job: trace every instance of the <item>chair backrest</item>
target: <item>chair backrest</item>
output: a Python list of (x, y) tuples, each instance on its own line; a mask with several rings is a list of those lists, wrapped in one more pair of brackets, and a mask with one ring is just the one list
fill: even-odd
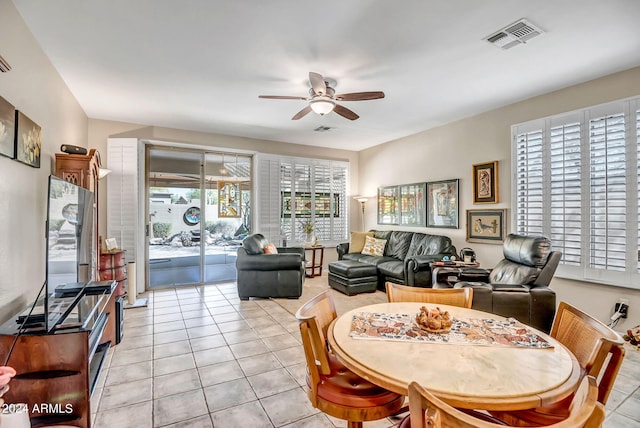
[(416, 302), (457, 306), (471, 309), (473, 296), (473, 288), (469, 287), (461, 288), (456, 288), (438, 289), (406, 286), (390, 282), (385, 282), (387, 297), (389, 302)]
[(624, 341), (620, 335), (598, 320), (565, 302), (560, 302), (555, 316), (550, 335), (570, 350), (576, 357), (580, 365), (584, 369), (586, 374), (593, 376), (599, 380), (598, 385), (599, 390), (598, 401), (605, 405), (622, 362), (625, 353), (624, 346)]
[(309, 375), (311, 380), (311, 391), (310, 398), (314, 406), (316, 406), (317, 388), (321, 374), (326, 375), (330, 374), (327, 337), (327, 333), (329, 325), (337, 316), (334, 301), (330, 290), (326, 290), (311, 299), (298, 309), (295, 316), (298, 321)]
[[(429, 427), (440, 428), (496, 428), (506, 426), (479, 419), (449, 405), (415, 382), (412, 382), (408, 387), (411, 428), (425, 428)], [(568, 418), (558, 423), (547, 426), (554, 428), (592, 428), (601, 426), (604, 416), (604, 407), (597, 402), (597, 388), (595, 378), (587, 375), (582, 381), (572, 401)]]
[(506, 284), (543, 285), (548, 286), (557, 268), (562, 253), (557, 251), (551, 251), (551, 242), (546, 236), (509, 234), (504, 241), (503, 250), (504, 259), (499, 262), (490, 272), (490, 282), (496, 284)]

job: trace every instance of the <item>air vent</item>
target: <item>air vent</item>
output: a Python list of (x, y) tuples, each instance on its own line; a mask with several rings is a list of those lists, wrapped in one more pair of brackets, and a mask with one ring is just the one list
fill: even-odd
[(319, 132), (326, 132), (332, 129), (334, 129), (333, 128), (325, 126), (320, 126), (316, 128), (315, 127), (314, 131)]
[(11, 67), (5, 59), (1, 56), (0, 57), (0, 72), (7, 72), (12, 69), (11, 68)]
[(484, 39), (495, 46), (505, 50), (524, 43), (537, 36), (543, 34), (543, 31), (525, 19), (521, 19), (513, 23), (489, 36)]

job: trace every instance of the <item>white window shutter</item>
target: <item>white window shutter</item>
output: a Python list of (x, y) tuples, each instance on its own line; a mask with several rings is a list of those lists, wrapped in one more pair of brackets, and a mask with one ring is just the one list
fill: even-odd
[(137, 257), (138, 223), (139, 219), (138, 200), (138, 140), (133, 138), (109, 138), (107, 145), (107, 166), (113, 171), (107, 177), (107, 237), (115, 238), (120, 248), (126, 250), (126, 262), (135, 262)]

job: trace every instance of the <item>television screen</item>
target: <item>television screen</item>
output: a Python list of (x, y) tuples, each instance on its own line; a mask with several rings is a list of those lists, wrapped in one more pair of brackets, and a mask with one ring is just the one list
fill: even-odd
[(95, 254), (96, 239), (94, 231), (94, 197), (91, 191), (51, 175), (49, 181), (47, 230), (47, 264), (46, 269), (47, 291), (45, 301), (45, 307), (47, 323), (47, 330), (53, 328), (60, 318), (65, 315), (66, 310), (75, 297), (79, 295), (86, 283), (93, 279), (92, 273), (97, 262)]

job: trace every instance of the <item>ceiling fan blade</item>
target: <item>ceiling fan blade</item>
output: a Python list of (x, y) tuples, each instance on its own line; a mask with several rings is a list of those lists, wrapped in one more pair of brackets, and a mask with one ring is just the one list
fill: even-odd
[(307, 106), (304, 108), (291, 118), (293, 119), (291, 120), (297, 120), (303, 117), (313, 110), (311, 108), (310, 106)]
[(355, 120), (359, 118), (360, 117), (356, 113), (351, 110), (340, 105), (336, 104), (333, 110), (336, 113), (346, 118), (351, 120)]
[(378, 91), (371, 92), (362, 92), (342, 94), (336, 95), (334, 99), (341, 101), (350, 101), (371, 100), (383, 98), (385, 97), (384, 92)]
[(285, 96), (267, 95), (260, 95), (259, 98), (266, 99), (282, 99), (301, 100), (307, 100), (309, 99), (305, 97), (291, 96)]
[(316, 95), (322, 95), (326, 94), (326, 84), (323, 76), (319, 74), (314, 72), (309, 72), (309, 78), (312, 88)]

